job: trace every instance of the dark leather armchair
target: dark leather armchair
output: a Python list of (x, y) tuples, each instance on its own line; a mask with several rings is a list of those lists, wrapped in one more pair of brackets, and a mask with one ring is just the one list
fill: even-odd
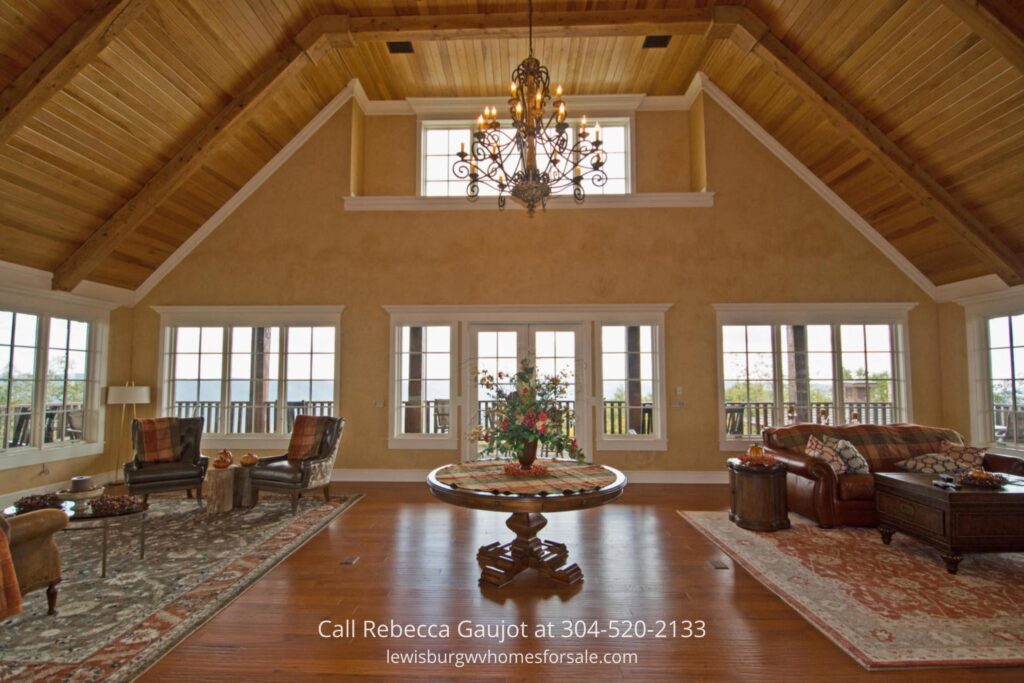
[(0, 515), (0, 532), (7, 536), (21, 595), (46, 587), (47, 591), (48, 614), (55, 614), (58, 594), (57, 584), (61, 582), (61, 568), (60, 555), (53, 535), (67, 526), (69, 518), (63, 511), (51, 509), (46, 509), (25, 513), (8, 519)]
[(303, 492), (319, 488), (323, 489), (324, 500), (329, 500), (329, 486), (337, 455), (344, 424), (344, 418), (321, 417), (316, 419), (326, 422), (319, 444), (315, 446), (315, 455), (305, 460), (289, 460), (288, 454), (260, 458), (251, 474), (252, 485), (257, 490), (267, 490), (290, 494), (293, 514), (297, 509), (298, 500)]
[(185, 489), (190, 497), (195, 489), (198, 504), (202, 507), (202, 487), (208, 464), (208, 458), (201, 455), (200, 446), (203, 428), (203, 417), (193, 418), (170, 418), (178, 421), (177, 429), (178, 443), (174, 444), (175, 460), (171, 462), (144, 462), (140, 456), (140, 444), (141, 432), (138, 420), (133, 420), (131, 432), (134, 456), (133, 460), (124, 465), (125, 480), (130, 495), (142, 495), (145, 501), (150, 493)]

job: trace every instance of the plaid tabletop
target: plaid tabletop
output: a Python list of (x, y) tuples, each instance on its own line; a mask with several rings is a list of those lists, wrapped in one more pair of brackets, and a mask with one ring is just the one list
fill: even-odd
[(437, 474), (436, 480), (453, 488), (492, 493), (547, 496), (545, 495), (569, 494), (597, 490), (613, 483), (616, 477), (614, 473), (602, 466), (568, 461), (546, 461), (547, 473), (542, 476), (513, 476), (505, 473), (504, 468), (508, 461), (501, 460), (449, 465)]

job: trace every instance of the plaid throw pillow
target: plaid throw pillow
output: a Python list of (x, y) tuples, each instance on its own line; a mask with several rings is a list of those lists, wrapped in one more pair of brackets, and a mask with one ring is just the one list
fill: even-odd
[(964, 466), (970, 468), (983, 468), (983, 462), (986, 451), (985, 448), (974, 447), (958, 444), (948, 441), (943, 441), (940, 448), (940, 452), (945, 455)]
[(177, 447), (179, 442), (177, 426), (178, 422), (173, 418), (150, 418), (138, 420), (139, 432), (138, 454), (141, 461), (150, 463), (173, 462), (178, 459)]
[(836, 474), (844, 474), (847, 470), (846, 465), (836, 450), (812, 435), (808, 438), (805, 449), (806, 455), (822, 460), (832, 467)]
[(287, 455), (287, 460), (305, 460), (316, 457), (324, 433), (331, 419), (327, 418), (301, 415), (297, 417), (294, 424)]
[(868, 463), (864, 457), (850, 441), (839, 439), (826, 435), (823, 438), (823, 443), (837, 453), (843, 462), (846, 468), (846, 472), (850, 474), (867, 474), (871, 472)]

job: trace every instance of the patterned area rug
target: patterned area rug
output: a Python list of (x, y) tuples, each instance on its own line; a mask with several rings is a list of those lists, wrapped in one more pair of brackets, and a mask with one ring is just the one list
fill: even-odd
[(136, 516), (114, 521), (111, 526), (107, 578), (100, 578), (100, 531), (60, 532), (57, 537), (62, 556), (62, 580), (56, 617), (47, 617), (45, 590), (26, 595), (23, 613), (0, 623), (0, 681), (131, 681), (354, 503), (361, 495), (338, 496), (329, 503), (309, 497), (300, 500), (300, 510), (293, 516), (289, 498), (264, 494), (256, 507), (208, 517), (193, 501), (180, 497), (151, 497), (146, 523), (145, 559), (139, 559), (139, 524)]
[(950, 575), (935, 550), (898, 532), (889, 547), (882, 544), (877, 530), (849, 527), (826, 530), (791, 514), (792, 528), (772, 533), (749, 532), (731, 523), (726, 512), (677, 512), (867, 669), (1024, 665), (1024, 553), (966, 555), (957, 575)]

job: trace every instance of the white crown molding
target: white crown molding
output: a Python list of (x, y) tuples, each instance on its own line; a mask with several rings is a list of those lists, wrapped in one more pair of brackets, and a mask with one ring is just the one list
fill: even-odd
[(383, 309), (392, 316), (429, 315), (444, 315), (456, 319), (467, 319), (483, 314), (490, 316), (499, 316), (509, 314), (518, 314), (545, 315), (545, 314), (599, 316), (603, 314), (622, 314), (640, 316), (647, 314), (663, 314), (671, 308), (674, 304), (564, 304), (542, 305), (520, 304), (500, 305), (382, 305)]
[(367, 98), (358, 79), (352, 79), (344, 89), (340, 92), (319, 112), (269, 161), (224, 204), (135, 290), (133, 303), (138, 303), (246, 200), (254, 193), (296, 152), (352, 98)]
[(810, 303), (726, 303), (712, 304), (717, 320), (721, 324), (824, 324), (839, 323), (847, 321), (861, 323), (889, 323), (905, 321), (908, 312), (918, 305), (917, 302), (862, 302), (825, 303), (814, 302)]
[[(624, 473), (629, 484), (707, 484), (716, 485), (728, 483), (728, 474), (726, 470), (700, 471), (672, 470), (625, 470)], [(424, 483), (430, 469), (416, 469), (382, 468), (376, 469), (336, 468), (332, 473), (331, 480), (335, 482), (366, 482), (405, 483), (409, 482)]]
[[(589, 195), (584, 203), (578, 204), (570, 197), (553, 197), (547, 204), (547, 210), (575, 209), (580, 210), (593, 209), (695, 208), (706, 208), (714, 206), (714, 192), (680, 192), (676, 193), (643, 193), (623, 195)], [(475, 201), (470, 201), (464, 197), (403, 196), (354, 196), (344, 197), (344, 210), (357, 212), (380, 211), (409, 212), (438, 211), (496, 211), (496, 197), (482, 197)], [(506, 208), (517, 211), (524, 209), (516, 201), (508, 201)]]
[(133, 291), (126, 289), (88, 281), (81, 282), (72, 293), (52, 289), (52, 273), (42, 270), (0, 260), (0, 287), (12, 294), (23, 294), (24, 296), (68, 306), (77, 306), (107, 311), (123, 306), (131, 306), (134, 302)]
[(695, 77), (689, 91), (699, 82), (700, 91), (709, 96), (801, 179), (894, 264), (902, 272), (932, 299), (936, 299), (936, 286), (884, 237), (825, 183), (710, 80), (705, 74), (699, 72)]
[(206, 324), (223, 325), (238, 322), (250, 325), (300, 325), (337, 324), (339, 318), (346, 308), (342, 305), (282, 306), (269, 305), (265, 306), (216, 306), (188, 305), (186, 306), (152, 306), (153, 310), (159, 314), (162, 325), (199, 325)]
[[(505, 100), (502, 95), (489, 97), (439, 98), (408, 98), (404, 100), (358, 100), (365, 114), (373, 116), (403, 115), (416, 116), (422, 119), (442, 119), (447, 118), (474, 119), (485, 106), (503, 107)], [(651, 96), (640, 93), (630, 94), (592, 95), (567, 95), (564, 99), (571, 113), (584, 114), (592, 118), (599, 116), (627, 116), (638, 111), (687, 111), (693, 101), (684, 96)]]
[(935, 298), (937, 302), (953, 302), (962, 303), (962, 300), (985, 295), (996, 295), (1012, 290), (999, 276), (992, 274), (983, 276), (947, 284), (936, 287), (936, 294)]

